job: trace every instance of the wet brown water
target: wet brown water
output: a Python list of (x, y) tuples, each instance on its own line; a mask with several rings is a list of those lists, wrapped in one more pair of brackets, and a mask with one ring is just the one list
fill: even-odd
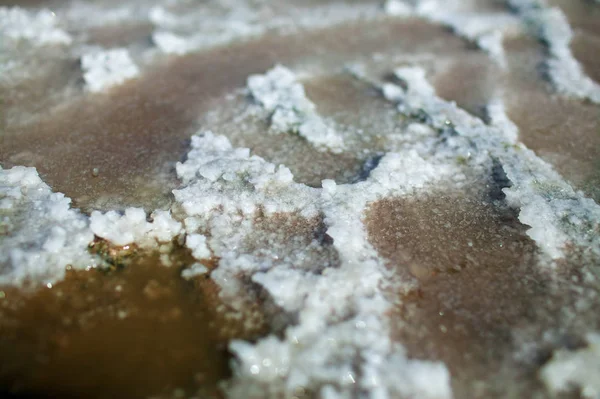
[(232, 312), (221, 306), (216, 285), (208, 277), (199, 277), (192, 281), (183, 280), (179, 275), (183, 264), (191, 262), (185, 254), (170, 267), (161, 266), (157, 257), (141, 257), (137, 254), (126, 267), (107, 272), (97, 270), (69, 272), (67, 278), (50, 289), (42, 288), (32, 294), (4, 288), (0, 302), (0, 392), (47, 397), (66, 397), (109, 398), (118, 397), (141, 398), (150, 396), (171, 397), (198, 395), (208, 398), (219, 398), (218, 382), (229, 375), (228, 354), (226, 344), (231, 338), (257, 338), (265, 328), (260, 314), (250, 310), (243, 318), (247, 321), (244, 325), (232, 318)]

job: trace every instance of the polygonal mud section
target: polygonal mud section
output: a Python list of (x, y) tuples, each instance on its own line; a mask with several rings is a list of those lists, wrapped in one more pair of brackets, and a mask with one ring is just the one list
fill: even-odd
[[(566, 266), (561, 277), (540, 267), (537, 247), (525, 234), (528, 227), (519, 223), (514, 210), (499, 202), (490, 202), (484, 191), (475, 188), (468, 193), (455, 191), (435, 191), (408, 198), (388, 198), (373, 203), (367, 211), (365, 219), (370, 241), (385, 259), (388, 267), (406, 278), (416, 278), (416, 288), (407, 292), (400, 292), (400, 302), (391, 315), (396, 339), (404, 345), (412, 357), (444, 361), (451, 373), (454, 393), (457, 397), (503, 397), (545, 395), (543, 387), (536, 374), (549, 357), (552, 350), (558, 347), (576, 348), (584, 342), (580, 328), (587, 322), (595, 326), (599, 323), (592, 311), (579, 312), (579, 317), (588, 321), (569, 325), (560, 314), (578, 311), (571, 293), (575, 285), (591, 294), (595, 288), (582, 288), (577, 264)], [(512, 381), (508, 385), (500, 381)], [(596, 307), (591, 301), (588, 306)]]

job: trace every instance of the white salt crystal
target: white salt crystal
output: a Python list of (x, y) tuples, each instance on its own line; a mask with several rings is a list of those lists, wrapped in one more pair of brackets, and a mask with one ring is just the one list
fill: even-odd
[(58, 27), (58, 18), (56, 14), (49, 10), (45, 9), (35, 12), (16, 7), (9, 8), (5, 7), (0, 7), (0, 33), (5, 37), (14, 40), (24, 39), (29, 41), (35, 45), (46, 45), (59, 44), (66, 45), (71, 44), (72, 38), (63, 30)]
[(596, 333), (589, 333), (587, 337), (588, 346), (584, 348), (572, 351), (561, 349), (554, 352), (550, 361), (544, 365), (540, 372), (540, 377), (549, 391), (554, 395), (579, 389), (583, 398), (593, 399), (600, 397), (600, 335)]
[(209, 259), (211, 256), (211, 252), (207, 245), (205, 236), (200, 234), (188, 234), (186, 238), (185, 246), (192, 250), (192, 255), (196, 260)]
[(195, 277), (203, 275), (209, 272), (208, 268), (207, 268), (203, 265), (199, 263), (194, 263), (188, 268), (184, 269), (181, 273), (182, 278), (187, 279), (191, 279)]
[(143, 209), (130, 207), (125, 210), (124, 214), (115, 211), (111, 211), (104, 213), (97, 211), (93, 211), (90, 217), (90, 225), (91, 229), (96, 236), (103, 238), (118, 246), (123, 246), (134, 243), (147, 248), (156, 246), (160, 243), (167, 243), (180, 234), (182, 228), (181, 223), (173, 219), (168, 211), (155, 211), (151, 216), (153, 220), (149, 223), (146, 219), (146, 214)]
[(0, 230), (2, 234), (0, 241), (0, 284), (21, 285), (27, 282), (34, 284), (52, 284), (62, 279), (65, 274), (65, 268), (68, 264), (75, 268), (95, 267), (99, 262), (87, 252), (88, 246), (94, 238), (86, 217), (70, 207), (71, 200), (60, 193), (54, 193), (39, 177), (35, 168), (17, 166), (10, 169), (0, 169)]
[(272, 130), (277, 133), (293, 132), (298, 134), (314, 145), (319, 149), (341, 152), (344, 148), (343, 139), (335, 130), (318, 115), (315, 104), (306, 97), (304, 88), (292, 71), (282, 66), (278, 65), (262, 75), (252, 75), (247, 80), (248, 89), (256, 101), (268, 112)]
[(84, 79), (86, 83), (86, 87), (92, 92), (97, 92), (102, 91), (110, 87), (115, 86), (135, 77), (139, 75), (139, 70), (131, 58), (127, 50), (123, 48), (117, 48), (115, 49), (94, 51), (81, 57), (81, 66), (84, 73)]

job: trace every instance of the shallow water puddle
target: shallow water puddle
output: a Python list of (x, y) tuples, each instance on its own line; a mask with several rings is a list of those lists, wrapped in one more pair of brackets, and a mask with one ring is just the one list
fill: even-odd
[(199, 277), (194, 281), (183, 280), (179, 275), (183, 264), (191, 262), (187, 255), (180, 256), (171, 267), (161, 266), (157, 256), (144, 257), (132, 256), (129, 265), (107, 272), (98, 270), (70, 272), (66, 280), (49, 289), (43, 288), (30, 294), (4, 288), (0, 302), (0, 392), (24, 395), (38, 395), (57, 397), (146, 397), (153, 395), (168, 397), (197, 394), (206, 398), (219, 397), (218, 382), (229, 376), (227, 341), (233, 338), (253, 339), (264, 331), (262, 317), (254, 311), (249, 311), (244, 324), (232, 317), (233, 313), (219, 303), (217, 286), (207, 277)]

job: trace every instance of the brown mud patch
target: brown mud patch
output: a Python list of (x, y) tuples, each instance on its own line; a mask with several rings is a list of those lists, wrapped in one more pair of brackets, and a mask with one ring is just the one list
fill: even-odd
[[(566, 290), (558, 294), (553, 278), (538, 266), (535, 245), (525, 234), (527, 226), (520, 224), (512, 210), (487, 202), (480, 196), (454, 192), (436, 192), (407, 199), (386, 199), (373, 203), (366, 214), (366, 224), (371, 242), (397, 273), (407, 279), (416, 278), (418, 288), (400, 296), (400, 303), (391, 314), (396, 339), (404, 345), (410, 357), (443, 361), (450, 370), (455, 397), (520, 397), (543, 392), (535, 372), (548, 359), (550, 353), (537, 350), (521, 359), (516, 356), (522, 349), (519, 342), (520, 331), (536, 342), (541, 342), (543, 333), (559, 327), (561, 309), (570, 309), (571, 294)], [(579, 336), (564, 332), (566, 339)]]

